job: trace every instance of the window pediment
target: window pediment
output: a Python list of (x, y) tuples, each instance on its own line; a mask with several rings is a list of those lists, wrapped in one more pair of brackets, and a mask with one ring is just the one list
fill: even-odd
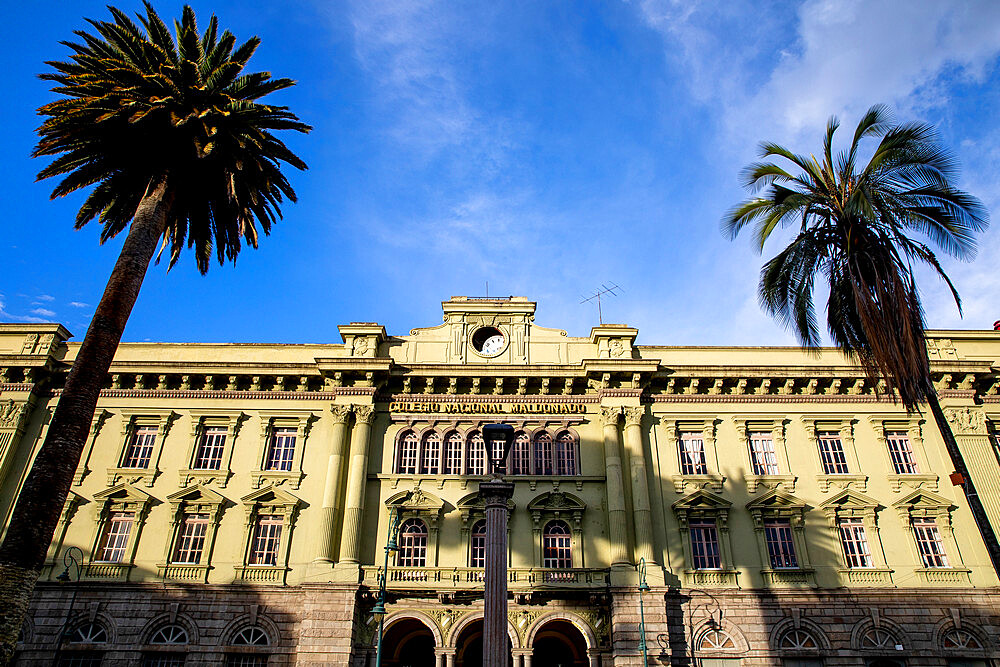
[(558, 491), (554, 491), (539, 495), (527, 504), (528, 511), (536, 512), (538, 511), (551, 513), (560, 512), (583, 512), (586, 508), (586, 504), (574, 495)]
[(426, 492), (421, 489), (414, 489), (400, 492), (392, 496), (385, 501), (385, 504), (390, 507), (395, 507), (410, 511), (418, 510), (433, 511), (440, 511), (444, 506), (444, 501), (440, 498), (433, 494)]
[(226, 498), (220, 494), (200, 484), (194, 486), (185, 488), (167, 496), (166, 499), (176, 509), (182, 507), (204, 507), (214, 509), (218, 509), (226, 502)]
[(803, 511), (806, 507), (805, 503), (799, 499), (789, 494), (775, 490), (767, 493), (760, 497), (750, 501), (746, 505), (747, 509), (754, 511), (785, 510)]
[(827, 500), (819, 506), (824, 509), (852, 508), (874, 510), (880, 508), (879, 502), (863, 494), (847, 489)]
[(299, 499), (291, 494), (281, 489), (270, 486), (265, 488), (255, 491), (241, 498), (241, 502), (247, 506), (262, 505), (273, 507), (282, 507), (286, 509), (291, 509), (296, 508), (302, 503)]
[(892, 505), (898, 510), (910, 511), (923, 509), (941, 511), (948, 511), (956, 509), (952, 502), (934, 493), (922, 489), (913, 492), (899, 501)]
[(732, 506), (731, 502), (719, 496), (704, 490), (699, 490), (675, 502), (672, 506), (675, 511), (684, 510), (727, 510)]
[(144, 504), (148, 503), (152, 497), (143, 491), (127, 483), (121, 483), (94, 494), (94, 500), (102, 502), (137, 503)]

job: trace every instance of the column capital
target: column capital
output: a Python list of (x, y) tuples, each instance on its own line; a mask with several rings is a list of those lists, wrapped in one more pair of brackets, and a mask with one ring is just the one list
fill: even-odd
[(514, 488), (514, 484), (503, 480), (499, 478), (494, 478), (479, 484), (479, 494), (483, 498), (486, 510), (492, 507), (503, 508), (505, 511), (508, 507), (508, 500), (513, 497)]
[(623, 409), (619, 406), (600, 406), (600, 419), (603, 426), (617, 426)]
[(353, 410), (358, 423), (364, 423), (370, 425), (373, 423), (375, 415), (375, 410), (374, 406), (364, 405), (354, 405)]
[(623, 412), (626, 426), (637, 426), (641, 425), (641, 421), (646, 412), (646, 408), (643, 406), (637, 406), (635, 407), (627, 407), (623, 409)]
[(340, 424), (346, 424), (352, 412), (352, 405), (340, 405), (334, 404), (330, 406), (330, 410), (333, 416), (334, 422)]

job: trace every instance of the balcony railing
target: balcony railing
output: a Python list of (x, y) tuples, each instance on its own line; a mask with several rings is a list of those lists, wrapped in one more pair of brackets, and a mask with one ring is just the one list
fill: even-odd
[[(484, 580), (484, 570), (480, 568), (456, 567), (390, 567), (388, 573), (388, 588), (424, 588), (473, 589), (481, 588)], [(508, 568), (508, 588), (512, 590), (549, 587), (558, 588), (604, 588), (608, 581), (608, 571), (604, 569), (588, 569)], [(373, 565), (363, 567), (364, 582), (374, 587), (382, 584), (383, 568)]]

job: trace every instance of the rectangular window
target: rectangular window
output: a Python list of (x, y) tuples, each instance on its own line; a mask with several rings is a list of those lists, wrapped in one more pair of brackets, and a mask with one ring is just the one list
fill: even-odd
[(172, 562), (180, 564), (199, 564), (201, 559), (209, 521), (207, 514), (189, 514), (184, 516), (178, 528), (178, 533), (175, 551)]
[(764, 522), (765, 537), (771, 568), (777, 569), (784, 568), (798, 568), (792, 530), (789, 519), (773, 519)]
[(818, 437), (818, 443), (824, 474), (848, 474), (849, 470), (841, 439), (838, 433), (821, 433)]
[(721, 559), (717, 529), (714, 521), (696, 521), (689, 524), (693, 563), (693, 568), (698, 569), (721, 569)]
[(185, 653), (149, 653), (144, 656), (142, 666), (145, 667), (183, 667), (185, 660)]
[(71, 651), (61, 653), (58, 662), (59, 667), (100, 667), (103, 659), (103, 653), (99, 651)]
[(158, 429), (156, 426), (137, 426), (133, 430), (122, 458), (121, 468), (147, 468), (149, 465)]
[(277, 515), (259, 515), (254, 526), (249, 556), (249, 565), (273, 566), (277, 564), (278, 550), (282, 528), (282, 517)]
[(274, 428), (270, 440), (266, 462), (265, 470), (286, 471), (291, 471), (296, 443), (297, 428)]
[(863, 521), (859, 519), (841, 519), (838, 526), (846, 564), (848, 568), (871, 568), (873, 565)]
[(707, 468), (704, 449), (704, 441), (702, 435), (695, 433), (682, 433), (678, 444), (680, 464), (682, 474), (687, 475), (703, 475), (707, 474)]
[(422, 452), (421, 474), (430, 474), (434, 475), (438, 474), (440, 465), (441, 445), (440, 435), (434, 433), (430, 433), (424, 438)]
[(134, 512), (111, 512), (105, 525), (103, 534), (98, 551), (98, 561), (105, 562), (122, 562), (125, 558), (127, 546), (134, 518)]
[(226, 667), (266, 667), (268, 659), (268, 655), (238, 654), (228, 654), (226, 658)]
[(199, 440), (192, 467), (193, 469), (216, 470), (220, 469), (227, 435), (227, 429), (223, 427), (206, 427), (203, 431)]
[(912, 522), (918, 548), (924, 567), (929, 568), (946, 568), (950, 566), (944, 549), (939, 530), (933, 518), (913, 518)]
[(757, 432), (750, 434), (749, 439), (750, 451), (753, 474), (758, 475), (775, 475), (779, 474), (779, 470), (776, 457), (773, 439), (770, 433)]
[(894, 470), (895, 474), (914, 474), (918, 473), (918, 469), (911, 446), (909, 436), (906, 432), (899, 432), (895, 431), (886, 433), (889, 452)]
[(468, 452), (467, 469), (466, 474), (471, 475), (482, 475), (486, 474), (485, 451), (482, 436), (477, 433), (472, 436), (468, 442)]
[(557, 439), (555, 445), (555, 467), (554, 472), (558, 475), (577, 475), (577, 451), (575, 438), (570, 433), (563, 433)]
[(451, 433), (445, 442), (444, 463), (444, 468), (442, 472), (445, 474), (461, 474), (462, 470), (462, 440), (460, 435), (456, 433)]

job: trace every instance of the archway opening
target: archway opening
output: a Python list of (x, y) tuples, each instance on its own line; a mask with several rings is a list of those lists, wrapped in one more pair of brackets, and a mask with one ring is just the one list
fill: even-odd
[[(471, 622), (460, 632), (456, 642), (456, 652), (455, 667), (483, 667), (483, 621), (479, 619)], [(513, 667), (513, 660), (509, 636), (507, 641), (508, 649), (508, 664)]]
[(548, 667), (587, 667), (588, 663), (586, 639), (578, 628), (570, 622), (563, 620), (554, 620), (542, 626), (536, 634), (532, 643), (532, 659), (533, 665), (544, 665)]
[(425, 625), (416, 619), (406, 618), (392, 623), (385, 631), (383, 642), (383, 666), (388, 667), (435, 667), (435, 657), (434, 652), (435, 644), (433, 634)]

